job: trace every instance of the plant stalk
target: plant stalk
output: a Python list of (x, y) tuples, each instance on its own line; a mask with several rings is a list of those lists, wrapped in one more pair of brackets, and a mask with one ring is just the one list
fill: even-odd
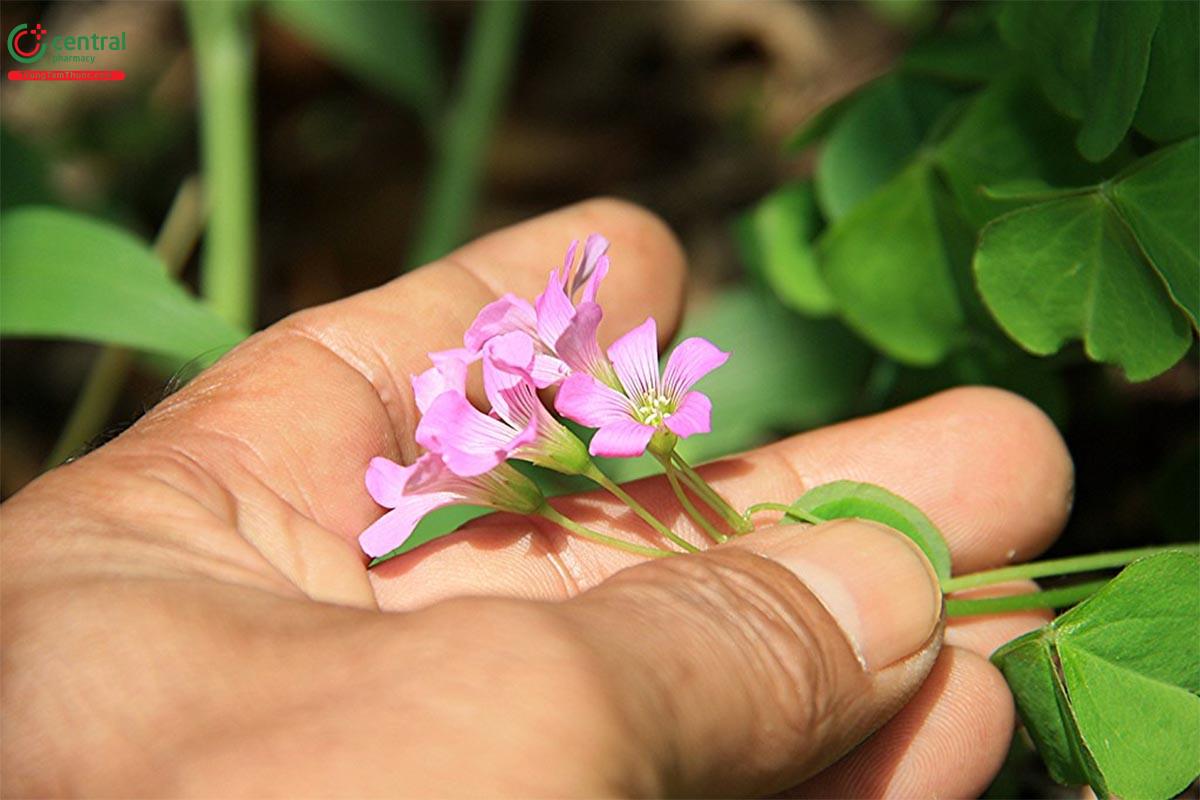
[(241, 0), (190, 0), (186, 6), (197, 70), (200, 106), (200, 141), (204, 177), (211, 216), (205, 240), (200, 279), (201, 293), (221, 317), (242, 329), (253, 329), (255, 313), (255, 210), (256, 202), (254, 146), (254, 43), (250, 27), (250, 4)]
[(681, 471), (685, 479), (695, 490), (700, 498), (722, 517), (735, 533), (740, 534), (752, 532), (755, 528), (743, 515), (738, 513), (701, 475), (688, 464), (678, 452), (672, 452), (672, 459)]
[(946, 580), (942, 586), (943, 592), (948, 594), (957, 591), (1016, 580), (1079, 573), (1113, 568), (1123, 566), (1141, 557), (1172, 550), (1200, 551), (1200, 545), (1182, 545), (1156, 546), (1098, 553), (1059, 559), (1032, 562), (968, 574)]
[(1051, 589), (997, 597), (973, 599), (946, 599), (946, 614), (950, 617), (956, 617), (1000, 614), (1022, 610), (1050, 608), (1061, 608), (1073, 605), (1089, 597), (1105, 585), (1109, 580), (1104, 579)]
[(777, 511), (782, 513), (786, 516), (790, 516), (812, 524), (820, 524), (828, 521), (802, 509), (795, 508), (787, 503), (761, 502), (749, 506), (744, 513), (744, 517), (747, 521), (756, 513), (763, 511)]
[(681, 483), (676, 469), (669, 456), (663, 457), (656, 456), (663, 466), (671, 488), (687, 514), (697, 526), (701, 528), (715, 543), (719, 544), (728, 540), (727, 536), (715, 528), (698, 510), (687, 495)]
[(436, 152), (422, 215), (408, 263), (409, 267), (421, 265), (443, 256), (462, 241), (468, 230), (478, 196), (484, 159), (501, 103), (511, 79), (524, 9), (523, 3), (512, 0), (492, 0), (475, 5), (475, 16), (461, 67), (457, 95), (433, 138)]
[(652, 527), (655, 531), (687, 552), (693, 553), (700, 552), (700, 548), (695, 546), (675, 533), (650, 512), (619, 485), (613, 481), (593, 463), (585, 476), (596, 483), (622, 501), (640, 518)]
[(562, 527), (572, 533), (586, 539), (627, 552), (639, 555), (656, 558), (677, 555), (675, 552), (628, 542), (593, 530), (582, 525), (559, 512), (548, 504), (543, 504), (542, 508), (536, 513)]

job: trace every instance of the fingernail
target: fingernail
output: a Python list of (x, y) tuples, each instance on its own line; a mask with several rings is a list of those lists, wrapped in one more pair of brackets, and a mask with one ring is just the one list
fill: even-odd
[(935, 572), (918, 547), (902, 534), (879, 524), (856, 520), (839, 521), (765, 537), (754, 550), (793, 571), (835, 619), (866, 670), (878, 670), (917, 652), (927, 643), (939, 621), (943, 600)]

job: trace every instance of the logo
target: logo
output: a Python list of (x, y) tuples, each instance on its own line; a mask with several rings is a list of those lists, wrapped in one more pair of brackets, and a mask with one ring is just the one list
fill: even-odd
[(51, 55), (41, 66), (49, 62), (51, 69), (8, 70), (8, 79), (16, 81), (104, 81), (123, 80), (125, 76), (121, 70), (105, 69), (80, 69), (62, 68), (63, 65), (95, 66), (98, 60), (103, 64), (110, 54), (120, 54), (126, 50), (126, 31), (52, 36), (38, 21), (32, 28), (24, 22), (11, 29), (7, 41), (9, 54), (18, 62), (26, 65), (41, 61), (49, 50)]
[(7, 41), (8, 51), (13, 58), (22, 63), (32, 63), (41, 59), (45, 52), (41, 40), (48, 33), (38, 22), (32, 30), (24, 23), (17, 25), (11, 30)]

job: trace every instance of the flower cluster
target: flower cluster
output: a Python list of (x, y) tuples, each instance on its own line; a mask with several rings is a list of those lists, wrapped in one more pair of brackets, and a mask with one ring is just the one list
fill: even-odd
[[(692, 550), (601, 473), (588, 455), (631, 458), (650, 450), (671, 473), (674, 447), (678, 439), (711, 430), (711, 401), (692, 388), (699, 379), (726, 361), (728, 355), (703, 338), (690, 338), (677, 345), (660, 374), (656, 322), (651, 317), (602, 351), (596, 335), (604, 313), (596, 297), (609, 268), (608, 240), (594, 233), (584, 243), (581, 256), (577, 240), (569, 246), (562, 267), (551, 271), (545, 290), (531, 303), (510, 293), (483, 308), (464, 334), (462, 348), (430, 353), (431, 368), (411, 380), (417, 407), (422, 415), (414, 437), (426, 451), (412, 466), (402, 466), (385, 458), (373, 458), (366, 475), (366, 486), (374, 501), (392, 510), (363, 532), (359, 541), (366, 554), (378, 558), (403, 544), (424, 514), (446, 505), (469, 504), (525, 514), (542, 514), (564, 524), (569, 522), (548, 507), (536, 485), (507, 462), (516, 459), (568, 474), (588, 476), (623, 499), (663, 535)], [(596, 431), (588, 448), (544, 406), (537, 391), (557, 385), (555, 408), (560, 415)], [(489, 411), (478, 410), (467, 397), (467, 374), (479, 362)], [(573, 532), (587, 531), (570, 522)]]

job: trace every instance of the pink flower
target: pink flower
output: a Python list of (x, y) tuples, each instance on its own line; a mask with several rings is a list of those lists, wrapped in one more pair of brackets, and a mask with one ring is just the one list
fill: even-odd
[[(601, 315), (600, 307), (595, 302), (599, 286), (609, 269), (609, 260), (606, 253), (610, 242), (599, 234), (592, 234), (586, 240), (577, 270), (574, 263), (579, 241), (573, 241), (567, 251), (562, 268), (551, 271), (546, 288), (533, 304), (512, 294), (507, 294), (482, 309), (464, 335), (465, 348), (474, 353), (479, 353), (491, 339), (507, 333), (520, 332), (529, 336), (535, 345), (536, 354), (531, 374), (537, 388), (544, 388), (560, 381), (572, 370), (596, 371), (603, 381), (606, 362), (592, 360), (584, 350), (586, 343), (574, 341), (590, 329), (593, 337)], [(584, 306), (593, 307), (587, 312), (589, 323), (578, 329), (564, 351), (560, 349), (560, 340)], [(580, 294), (580, 304), (577, 309), (571, 298)]]
[(598, 429), (588, 449), (594, 456), (631, 457), (642, 454), (658, 431), (665, 436), (685, 438), (695, 434), (709, 432), (711, 425), (711, 402), (705, 394), (691, 390), (692, 386), (706, 374), (725, 363), (729, 356), (706, 339), (695, 337), (684, 340), (672, 352), (660, 378), (655, 320), (651, 317), (616, 341), (607, 351), (619, 381), (620, 391), (583, 372), (574, 372), (561, 384), (555, 406), (561, 414), (584, 425)]
[(502, 464), (481, 475), (465, 478), (452, 473), (437, 454), (425, 453), (413, 465), (405, 467), (384, 457), (372, 458), (364, 480), (368, 491), (377, 503), (391, 510), (365, 530), (359, 537), (360, 546), (370, 557), (379, 557), (401, 546), (409, 537), (420, 520), (431, 511), (444, 506), (460, 504), (478, 505), (523, 514), (536, 512), (545, 502), (536, 485), (509, 465)]
[(592, 464), (582, 443), (547, 411), (538, 397), (531, 373), (535, 359), (533, 342), (525, 333), (513, 332), (495, 337), (486, 344), (482, 355), (485, 392), (492, 407), (491, 415), (482, 413), (467, 400), (464, 390), (466, 364), (456, 355), (433, 354), (437, 365), (413, 380), (418, 406), (423, 415), (414, 435), (418, 443), (438, 455), (452, 472), (462, 477), (471, 477), (485, 473), (510, 458), (524, 460), (569, 474), (580, 474)]

